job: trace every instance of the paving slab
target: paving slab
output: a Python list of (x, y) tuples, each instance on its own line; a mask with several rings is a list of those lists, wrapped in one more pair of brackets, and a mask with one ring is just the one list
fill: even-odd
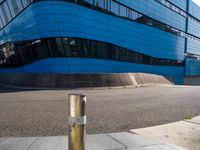
[(58, 150), (67, 150), (68, 148), (68, 137), (66, 136), (61, 136), (60, 139), (60, 149)]
[[(173, 123), (164, 125), (146, 128), (141, 129), (137, 129), (131, 130), (133, 132), (142, 136), (144, 136), (150, 138), (154, 138), (159, 139), (167, 143), (169, 143), (174, 144), (179, 146), (184, 147), (191, 150), (199, 150), (200, 144), (200, 125), (186, 121), (181, 121), (179, 122)], [(198, 118), (193, 120), (197, 120), (198, 122)]]
[(131, 148), (126, 149), (128, 150), (146, 150), (144, 148), (140, 147), (133, 147)]
[(176, 145), (169, 144), (165, 144), (171, 148), (173, 148), (177, 150), (188, 150), (188, 149), (176, 146)]
[(30, 146), (23, 150), (60, 150), (60, 147), (62, 147), (60, 144), (60, 142), (61, 138), (59, 137), (38, 137)]
[(86, 144), (87, 150), (97, 150), (112, 149), (117, 149), (121, 148), (119, 149), (127, 148), (121, 144), (107, 135), (105, 134), (101, 134), (99, 135), (91, 135), (87, 136), (86, 141), (87, 141)]
[(117, 140), (118, 142), (127, 147), (130, 148), (135, 146), (140, 147), (152, 145), (164, 144), (163, 143), (162, 141), (157, 139), (157, 140), (150, 139), (145, 137), (140, 136), (140, 135), (124, 132), (120, 133), (117, 133), (109, 134), (112, 138)]
[(13, 138), (5, 139), (5, 138), (1, 141), (0, 146), (0, 150), (25, 150), (33, 143), (36, 138)]
[(169, 144), (162, 144), (158, 145), (154, 145), (141, 147), (135, 147), (129, 148), (126, 150), (187, 150), (187, 149), (179, 147)]
[(144, 147), (143, 146), (144, 150), (188, 150), (184, 148), (182, 148), (168, 144), (163, 144), (161, 145), (155, 145)]

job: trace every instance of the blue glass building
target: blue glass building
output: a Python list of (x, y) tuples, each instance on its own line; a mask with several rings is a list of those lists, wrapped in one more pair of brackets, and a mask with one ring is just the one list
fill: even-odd
[(191, 0), (1, 0), (0, 5), (0, 73), (54, 73), (77, 74), (120, 73), (141, 72), (157, 74), (172, 77), (177, 84), (184, 84), (184, 77), (200, 76), (200, 7)]

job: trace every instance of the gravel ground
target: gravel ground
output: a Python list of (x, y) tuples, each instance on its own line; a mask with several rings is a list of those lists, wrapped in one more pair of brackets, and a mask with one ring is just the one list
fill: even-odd
[(157, 125), (178, 121), (187, 118), (200, 115), (200, 87), (147, 87), (143, 88), (110, 89), (94, 90), (39, 90), (35, 91), (0, 89), (0, 137), (8, 137), (13, 136), (17, 137), (24, 136), (46, 136), (67, 135), (67, 117), (68, 119), (67, 111), (68, 104), (67, 95), (70, 93), (83, 93), (88, 96), (87, 105), (87, 133), (91, 134), (96, 133), (105, 133), (126, 131), (131, 129)]

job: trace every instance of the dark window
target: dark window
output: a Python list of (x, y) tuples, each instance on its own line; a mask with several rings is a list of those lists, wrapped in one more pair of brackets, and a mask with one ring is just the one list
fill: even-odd
[(55, 39), (57, 47), (56, 45), (57, 52), (58, 50), (60, 54), (60, 56), (66, 56), (63, 44), (63, 40), (62, 42), (63, 39), (61, 38), (57, 38)]
[(84, 5), (85, 6), (92, 8), (93, 8), (94, 4), (94, 0), (79, 0), (80, 2), (79, 3)]
[(90, 44), (92, 44), (90, 40), (80, 40), (82, 41), (81, 45), (83, 46), (81, 48), (80, 46), (80, 51), (82, 51), (84, 57), (92, 57), (92, 45)]
[(93, 5), (94, 1), (95, 0), (83, 0), (89, 4)]
[(132, 51), (128, 51), (127, 54), (127, 58), (128, 62), (132, 62), (136, 63), (137, 61), (137, 54), (136, 53)]
[(63, 39), (63, 44), (66, 56), (72, 56), (70, 49), (69, 41), (68, 38), (63, 38), (62, 41)]
[(94, 44), (92, 40), (86, 40), (85, 42), (85, 46), (87, 49), (88, 57), (93, 57), (94, 56), (93, 51), (94, 53)]
[(125, 49), (120, 47), (118, 51), (118, 59), (121, 61), (127, 61), (127, 50)]
[(75, 39), (69, 38), (69, 43), (72, 56), (78, 56), (79, 54), (79, 52), (77, 44)]
[[(8, 43), (0, 46), (0, 67), (16, 67), (25, 65), (33, 62), (39, 60), (47, 58), (56, 57), (78, 57), (91, 58), (104, 59), (115, 60), (134, 63), (147, 64), (151, 65), (182, 66), (184, 61), (156, 58), (152, 57), (130, 50), (111, 44), (103, 42), (91, 40), (74, 38), (49, 38), (47, 39), (43, 39), (39, 40), (29, 41), (13, 43)], [(188, 55), (192, 58), (193, 56)]]
[[(119, 47), (114, 45), (111, 45), (112, 49), (111, 47), (111, 59), (115, 60), (119, 60), (118, 59), (119, 53), (118, 55), (119, 51)], [(109, 49), (109, 51), (110, 51), (110, 50)]]

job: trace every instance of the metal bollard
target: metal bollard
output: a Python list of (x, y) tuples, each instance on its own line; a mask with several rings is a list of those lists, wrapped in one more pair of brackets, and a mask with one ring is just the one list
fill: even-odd
[(85, 112), (86, 100), (86, 96), (81, 94), (70, 94), (69, 97), (69, 109), (68, 107), (69, 113), (69, 134), (69, 142), (68, 146), (69, 150), (85, 150), (85, 144), (86, 126), (86, 117)]

